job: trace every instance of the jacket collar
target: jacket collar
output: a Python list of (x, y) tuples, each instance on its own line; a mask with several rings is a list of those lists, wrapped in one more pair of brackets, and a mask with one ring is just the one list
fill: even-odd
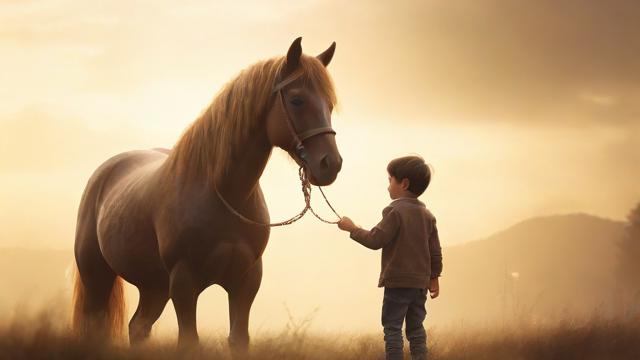
[(424, 207), (426, 205), (416, 198), (408, 197), (401, 197), (396, 199), (395, 199), (389, 204), (392, 206), (397, 205), (400, 203), (409, 203), (422, 206)]

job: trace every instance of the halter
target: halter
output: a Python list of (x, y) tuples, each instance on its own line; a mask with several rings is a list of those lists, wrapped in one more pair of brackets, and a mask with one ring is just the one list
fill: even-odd
[(277, 93), (281, 105), (285, 113), (286, 122), (295, 142), (294, 149), (296, 153), (302, 161), (302, 162), (306, 164), (306, 158), (307, 154), (303, 144), (303, 142), (307, 139), (317, 135), (328, 133), (336, 134), (332, 127), (329, 126), (310, 129), (298, 134), (296, 130), (288, 109), (284, 101), (284, 97), (282, 93), (283, 88), (299, 78), (303, 72), (299, 72), (281, 81), (274, 86), (272, 93)]
[[(319, 216), (313, 209), (311, 205), (311, 185), (307, 173), (307, 153), (303, 143), (305, 140), (317, 135), (328, 133), (336, 134), (332, 127), (320, 127), (307, 130), (301, 133), (297, 132), (285, 102), (282, 92), (283, 88), (300, 77), (303, 72), (298, 73), (286, 78), (275, 85), (272, 93), (278, 93), (278, 97), (281, 105), (284, 110), (287, 125), (294, 140), (294, 149), (296, 154), (300, 159), (302, 163), (299, 169), (299, 177), (305, 203), (305, 207), (296, 215), (287, 220), (276, 223), (262, 223), (247, 218), (234, 209), (222, 196), (216, 186), (215, 189), (217, 195), (229, 211), (245, 222), (255, 225), (273, 227), (286, 225), (290, 225), (303, 217), (309, 209), (316, 218), (324, 222), (330, 224), (336, 224), (340, 221), (332, 221), (326, 220)], [(341, 217), (329, 202), (321, 187), (318, 187), (325, 201), (337, 217), (340, 219)]]

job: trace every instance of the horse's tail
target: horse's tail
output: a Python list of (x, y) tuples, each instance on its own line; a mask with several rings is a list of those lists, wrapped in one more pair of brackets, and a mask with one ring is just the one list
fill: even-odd
[[(126, 308), (124, 298), (124, 284), (122, 278), (116, 276), (112, 283), (106, 308), (93, 313), (94, 309), (87, 309), (88, 302), (87, 293), (76, 264), (73, 265), (74, 272), (73, 276), (74, 286), (72, 302), (72, 318), (71, 322), (73, 333), (79, 336), (87, 336), (91, 334), (95, 334), (96, 330), (115, 339), (123, 338), (123, 332)], [(92, 328), (99, 325), (98, 329)]]

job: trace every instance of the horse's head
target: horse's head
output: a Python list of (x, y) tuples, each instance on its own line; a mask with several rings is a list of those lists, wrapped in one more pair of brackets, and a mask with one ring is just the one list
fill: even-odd
[(274, 99), (266, 120), (268, 138), (272, 145), (282, 148), (300, 165), (307, 167), (310, 182), (315, 185), (329, 185), (335, 180), (342, 164), (342, 159), (337, 148), (334, 131), (331, 126), (331, 114), (336, 100), (332, 84), (326, 68), (333, 56), (335, 49), (335, 42), (325, 51), (316, 57), (302, 55), (301, 37), (293, 42), (282, 64), (278, 79), (273, 89)]

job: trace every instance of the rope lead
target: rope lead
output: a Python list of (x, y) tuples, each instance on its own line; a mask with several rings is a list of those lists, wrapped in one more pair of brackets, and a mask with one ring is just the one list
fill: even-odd
[(253, 225), (274, 227), (288, 225), (292, 224), (302, 218), (308, 210), (318, 219), (323, 222), (329, 224), (337, 224), (341, 218), (341, 217), (335, 210), (328, 200), (321, 187), (318, 187), (324, 199), (327, 204), (338, 218), (338, 221), (332, 221), (326, 220), (319, 216), (313, 209), (311, 205), (311, 185), (304, 167), (300, 166), (299, 171), (299, 178), (301, 182), (301, 187), (306, 206), (296, 215), (287, 220), (276, 223), (262, 223), (247, 218), (234, 209), (221, 195), (218, 191), (217, 186), (215, 189), (216, 193), (228, 210), (242, 220)]

